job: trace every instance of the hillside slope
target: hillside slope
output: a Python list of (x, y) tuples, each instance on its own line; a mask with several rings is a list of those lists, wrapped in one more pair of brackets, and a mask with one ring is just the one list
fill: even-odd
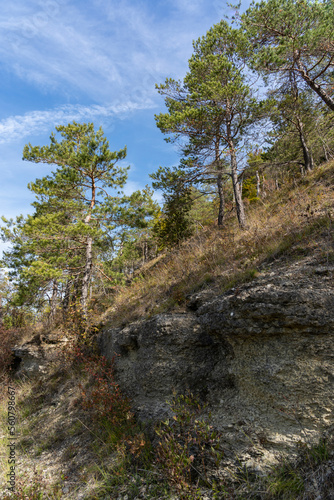
[(287, 451), (303, 437), (314, 443), (328, 427), (334, 425), (333, 387), (334, 363), (334, 265), (323, 262), (320, 251), (314, 251), (311, 255), (300, 257), (294, 262), (285, 262), (282, 258), (268, 265), (251, 283), (240, 285), (214, 297), (208, 297), (208, 292), (198, 293), (189, 297), (186, 312), (159, 314), (147, 320), (137, 321), (123, 328), (107, 328), (100, 335), (101, 352), (111, 359), (118, 353), (115, 362), (117, 379), (123, 391), (130, 396), (135, 410), (144, 420), (161, 419), (168, 415), (167, 400), (171, 399), (174, 391), (184, 394), (188, 391), (197, 394), (207, 403), (215, 426), (224, 434), (224, 440), (235, 455), (249, 467), (262, 464), (266, 467), (271, 454), (273, 460), (282, 450)]
[(214, 296), (241, 283), (251, 280), (270, 263), (281, 257), (293, 261), (317, 250), (317, 260), (325, 262), (334, 262), (333, 231), (334, 205), (333, 198), (334, 174), (334, 161), (317, 168), (314, 172), (284, 186), (279, 190), (268, 193), (266, 197), (249, 206), (247, 229), (241, 231), (236, 222), (236, 216), (234, 212), (227, 215), (224, 229), (206, 227), (173, 251), (150, 262), (141, 268), (131, 285), (116, 292), (112, 304), (103, 317), (104, 323), (116, 326), (123, 326), (131, 321), (168, 311), (184, 311), (189, 295), (206, 289)]
[[(333, 448), (322, 447), (321, 459), (300, 461), (297, 469), (291, 466), (285, 474), (287, 496), (282, 496), (261, 474), (282, 459), (282, 453), (297, 453), (298, 441), (308, 448), (333, 429), (333, 403), (332, 392), (334, 375), (333, 329), (334, 317), (334, 162), (319, 168), (296, 184), (275, 192), (248, 209), (248, 227), (245, 232), (236, 228), (233, 213), (222, 232), (209, 227), (186, 242), (178, 249), (147, 264), (129, 286), (115, 292), (111, 305), (100, 321), (99, 343), (102, 350), (111, 359), (116, 351), (116, 379), (125, 394), (130, 396), (133, 411), (146, 425), (139, 424), (133, 431), (137, 437), (121, 437), (111, 425), (82, 410), (83, 391), (95, 386), (88, 371), (70, 363), (62, 353), (61, 343), (45, 334), (36, 336), (15, 350), (22, 359), (19, 372), (14, 380), (19, 411), (19, 468), (22, 488), (35, 487), (39, 495), (31, 498), (147, 498), (177, 498), (164, 473), (159, 467), (151, 447), (157, 446), (156, 438), (146, 423), (172, 414), (166, 402), (176, 392), (183, 393), (191, 389), (208, 407), (201, 414), (222, 433), (221, 446), (224, 456), (214, 476), (222, 487), (216, 498), (293, 498), (304, 499), (327, 498), (334, 484)], [(213, 491), (206, 486), (199, 495), (190, 498), (213, 498)], [(6, 426), (6, 398), (1, 407), (3, 430)], [(142, 445), (146, 456), (138, 459), (136, 453)], [(291, 486), (291, 470), (298, 481)], [(3, 459), (2, 468), (4, 478), (7, 465)], [(7, 442), (2, 438), (3, 451)]]

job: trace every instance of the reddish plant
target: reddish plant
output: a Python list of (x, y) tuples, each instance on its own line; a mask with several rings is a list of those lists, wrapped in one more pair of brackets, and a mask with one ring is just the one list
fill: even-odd
[(0, 329), (0, 386), (4, 387), (7, 383), (10, 372), (13, 359), (13, 352), (12, 350), (16, 342), (17, 335), (17, 331), (13, 329), (6, 329), (1, 326)]
[(108, 419), (113, 424), (118, 424), (122, 421), (126, 420), (130, 414), (130, 404), (127, 398), (121, 392), (119, 386), (114, 379), (114, 359), (111, 363), (103, 356), (95, 355), (85, 356), (78, 347), (76, 355), (78, 361), (81, 361), (83, 370), (89, 374), (92, 382), (87, 389), (81, 386), (82, 402), (82, 406), (84, 410), (91, 411), (97, 416)]
[(200, 482), (211, 489), (213, 485), (209, 470), (212, 466), (218, 468), (224, 452), (220, 449), (220, 434), (207, 422), (201, 419), (200, 415), (204, 408), (192, 394), (178, 396), (169, 404), (174, 414), (172, 418), (160, 423), (155, 430), (159, 439), (159, 443), (156, 450), (156, 459), (169, 483), (178, 490), (181, 499), (197, 498), (197, 487)]

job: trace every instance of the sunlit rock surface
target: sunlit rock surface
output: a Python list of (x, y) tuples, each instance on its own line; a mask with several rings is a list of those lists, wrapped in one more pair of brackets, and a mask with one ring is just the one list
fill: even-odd
[(130, 396), (137, 414), (144, 420), (155, 420), (166, 415), (168, 408), (166, 401), (171, 399), (174, 391), (181, 394), (188, 390), (198, 395), (209, 404), (213, 422), (223, 433), (227, 449), (241, 454), (243, 461), (250, 465), (272, 460), (278, 454), (301, 440), (314, 441), (334, 423), (334, 400), (333, 396), (334, 378), (334, 267), (308, 258), (290, 265), (280, 264), (270, 266), (253, 282), (218, 296), (206, 292), (189, 297), (188, 312), (183, 314), (162, 314), (130, 325), (123, 329), (106, 328), (99, 336), (100, 350), (110, 359), (117, 355), (115, 359), (116, 377), (122, 389)]

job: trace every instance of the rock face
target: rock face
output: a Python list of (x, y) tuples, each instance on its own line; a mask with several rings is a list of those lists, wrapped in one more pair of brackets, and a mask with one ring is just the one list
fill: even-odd
[(269, 269), (251, 283), (218, 296), (209, 296), (205, 293), (192, 296), (188, 303), (188, 312), (181, 314), (164, 314), (132, 324), (123, 329), (106, 328), (99, 336), (101, 352), (110, 359), (116, 354), (115, 365), (117, 379), (122, 389), (131, 397), (135, 409), (143, 420), (162, 418), (168, 410), (167, 400), (171, 398), (174, 391), (181, 393), (190, 390), (208, 402), (214, 425), (223, 431), (227, 446), (241, 454), (247, 464), (273, 459), (275, 455), (300, 440), (313, 440), (334, 423), (334, 288), (333, 267), (321, 265), (310, 258), (288, 266), (283, 264)]
[(66, 338), (59, 338), (51, 334), (45, 335), (36, 334), (32, 339), (19, 346), (15, 346), (13, 350), (14, 359), (13, 362), (13, 367), (15, 370), (17, 376), (24, 375), (32, 376), (39, 373), (47, 373), (50, 362), (57, 358), (59, 350), (69, 340)]

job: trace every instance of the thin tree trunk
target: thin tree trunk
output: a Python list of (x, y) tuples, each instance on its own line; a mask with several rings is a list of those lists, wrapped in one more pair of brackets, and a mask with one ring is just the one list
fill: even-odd
[(58, 285), (58, 284), (57, 280), (53, 280), (53, 286), (52, 295), (50, 303), (50, 314), (48, 319), (48, 323), (50, 326), (53, 322), (56, 314), (57, 301)]
[(326, 162), (330, 161), (329, 160), (329, 158), (327, 150), (324, 144), (322, 142), (322, 147), (323, 149)]
[(225, 204), (223, 186), (222, 178), (222, 174), (220, 171), (217, 176), (217, 182), (219, 201), (218, 222), (218, 227), (222, 227), (223, 225)]
[[(84, 315), (87, 319), (87, 306), (89, 287), (91, 278), (93, 263), (93, 253), (92, 249), (93, 245), (93, 240), (92, 236), (87, 236), (86, 245), (86, 259), (83, 278), (82, 283), (82, 293), (81, 302), (83, 310)], [(96, 188), (94, 179), (92, 176), (91, 183), (91, 190), (92, 190), (90, 206), (90, 211), (86, 217), (84, 223), (88, 225), (91, 219), (91, 213), (95, 205)]]
[(261, 192), (260, 177), (258, 171), (256, 171), (257, 188), (257, 198), (260, 198), (261, 194)]
[(144, 240), (143, 245), (143, 263), (147, 262), (148, 260), (148, 245), (147, 240)]
[(306, 171), (309, 172), (314, 168), (313, 156), (307, 145), (306, 139), (303, 128), (303, 124), (300, 119), (301, 118), (297, 117), (298, 129), (301, 143), (303, 151), (304, 162)]
[(239, 224), (243, 230), (246, 226), (246, 216), (239, 183), (238, 184), (237, 165), (234, 149), (231, 155), (232, 177), (233, 188), (235, 199), (237, 215)]
[(330, 150), (328, 147), (328, 146), (322, 136), (320, 131), (318, 130), (318, 126), (317, 129), (317, 134), (322, 144), (322, 148), (324, 153), (324, 155), (326, 162), (330, 161), (331, 158), (333, 158), (333, 156), (330, 152)]
[(82, 281), (82, 293), (81, 302), (83, 309), (84, 315), (87, 316), (87, 306), (89, 286), (91, 277), (93, 257), (92, 256), (92, 247), (93, 241), (92, 237), (88, 236), (86, 246), (86, 259), (83, 278)]
[(65, 289), (64, 297), (62, 302), (63, 314), (64, 319), (66, 316), (70, 301), (70, 295), (72, 283), (72, 280), (67, 280), (66, 284)]
[(266, 189), (265, 178), (263, 173), (262, 178), (262, 197), (263, 199), (266, 198), (267, 194)]
[(220, 229), (223, 225), (224, 215), (225, 203), (223, 187), (222, 174), (222, 168), (220, 158), (220, 137), (218, 132), (215, 139), (215, 164), (218, 171), (217, 178), (217, 184), (219, 200), (218, 222), (218, 226)]
[(330, 159), (330, 155), (331, 157), (333, 156), (329, 154), (329, 150), (327, 145), (324, 139), (323, 138), (321, 131), (319, 129), (319, 123), (317, 119), (315, 123), (316, 125), (316, 127), (317, 135), (321, 142), (322, 143), (322, 147), (324, 154), (326, 162), (328, 162)]
[(238, 183), (237, 163), (236, 154), (233, 140), (229, 123), (227, 126), (227, 135), (231, 165), (231, 170), (232, 180), (234, 195), (236, 206), (237, 216), (239, 225), (243, 230), (246, 226), (246, 218), (244, 206), (242, 199), (242, 194), (240, 188), (239, 181)]
[(82, 285), (81, 272), (79, 275), (78, 273), (74, 281), (74, 287), (73, 292), (71, 298), (71, 304), (75, 303), (80, 295), (80, 293)]
[(0, 326), (4, 325), (3, 324), (3, 311), (2, 302), (2, 298), (0, 295)]

